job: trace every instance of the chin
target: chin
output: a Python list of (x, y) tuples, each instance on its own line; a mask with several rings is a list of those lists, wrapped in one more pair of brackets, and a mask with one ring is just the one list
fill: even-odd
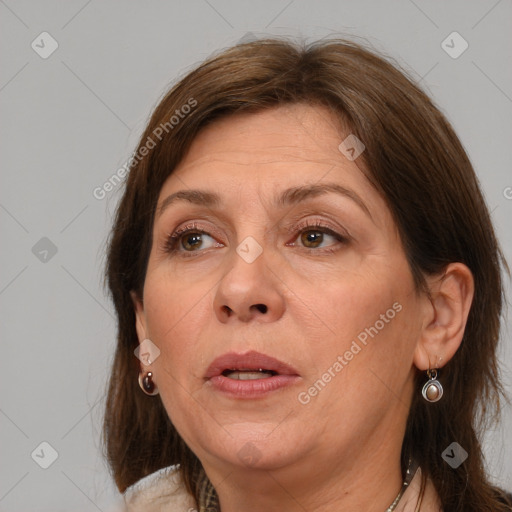
[[(282, 435), (278, 436), (269, 436), (267, 429), (262, 430), (256, 426), (251, 429), (253, 430), (248, 429), (243, 433), (231, 436), (227, 435), (222, 446), (217, 445), (216, 449), (209, 451), (219, 458), (224, 459), (228, 464), (242, 468), (258, 470), (275, 470), (281, 467), (289, 465), (295, 460), (304, 456), (303, 452), (304, 444), (301, 440), (295, 439), (283, 430)], [(297, 448), (298, 445), (303, 448), (299, 451)]]

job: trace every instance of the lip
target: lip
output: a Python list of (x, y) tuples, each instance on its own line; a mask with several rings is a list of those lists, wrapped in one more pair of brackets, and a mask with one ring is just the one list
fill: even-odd
[[(296, 369), (277, 359), (255, 351), (250, 351), (242, 354), (236, 353), (227, 353), (215, 359), (208, 368), (205, 378), (214, 390), (234, 398), (256, 398), (264, 396), (270, 393), (284, 388), (296, 382), (300, 377)], [(223, 375), (224, 370), (252, 370), (257, 371), (261, 369), (267, 370), (277, 373), (270, 377), (252, 380), (234, 380)]]

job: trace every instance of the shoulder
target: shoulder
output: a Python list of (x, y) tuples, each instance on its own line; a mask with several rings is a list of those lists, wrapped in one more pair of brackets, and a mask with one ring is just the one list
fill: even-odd
[(195, 499), (186, 491), (179, 470), (177, 466), (170, 466), (151, 474), (140, 480), (126, 490), (124, 494), (125, 508), (125, 512), (161, 512), (169, 510), (179, 510), (185, 512), (196, 508)]

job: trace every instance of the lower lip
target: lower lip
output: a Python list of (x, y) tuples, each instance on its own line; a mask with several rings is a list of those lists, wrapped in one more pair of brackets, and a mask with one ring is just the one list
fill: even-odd
[(261, 379), (247, 380), (237, 380), (226, 377), (222, 375), (218, 375), (209, 379), (210, 384), (215, 390), (232, 397), (237, 398), (252, 399), (262, 397), (270, 393), (287, 387), (295, 383), (300, 377), (297, 375), (277, 375)]

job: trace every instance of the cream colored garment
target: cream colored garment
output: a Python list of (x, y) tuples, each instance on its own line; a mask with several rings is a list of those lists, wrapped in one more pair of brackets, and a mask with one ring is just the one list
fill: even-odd
[(125, 512), (194, 512), (197, 510), (194, 498), (186, 491), (176, 466), (165, 468), (146, 477), (127, 489), (124, 495), (125, 507)]

